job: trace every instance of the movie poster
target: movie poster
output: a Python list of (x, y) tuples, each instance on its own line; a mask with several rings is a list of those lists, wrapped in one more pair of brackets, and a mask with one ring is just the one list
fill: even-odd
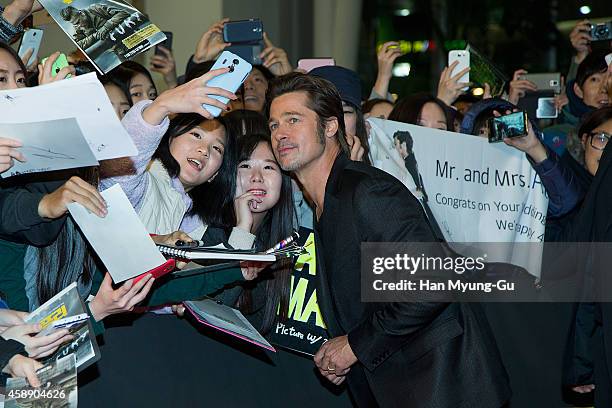
[(286, 321), (278, 323), (268, 336), (271, 343), (280, 347), (292, 350), (308, 356), (313, 356), (328, 338), (327, 329), (317, 301), (316, 282), (316, 255), (314, 233), (311, 229), (299, 228), (300, 240), (298, 244), (304, 247), (307, 252), (297, 258), (291, 278), (290, 295), (288, 317)]
[(165, 40), (166, 36), (139, 11), (135, 8), (121, 0), (41, 0), (40, 2), (72, 41), (82, 50), (101, 73), (107, 73), (125, 61)]

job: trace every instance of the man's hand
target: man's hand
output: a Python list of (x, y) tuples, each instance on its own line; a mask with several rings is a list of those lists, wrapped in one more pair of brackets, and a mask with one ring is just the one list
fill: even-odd
[(451, 106), (462, 93), (466, 92), (462, 89), (469, 86), (469, 83), (458, 82), (465, 73), (469, 72), (470, 67), (466, 67), (458, 72), (453, 76), (452, 75), (454, 69), (459, 63), (459, 61), (455, 61), (443, 70), (440, 76), (437, 94), (437, 98), (441, 100), (449, 106)]
[(576, 53), (575, 61), (579, 64), (586, 58), (590, 52), (590, 43), (592, 39), (590, 35), (591, 26), (589, 21), (585, 19), (577, 23), (570, 33), (570, 40), (573, 48), (575, 49)]
[(38, 64), (38, 72), (39, 70), (38, 78), (39, 84), (42, 85), (58, 81), (65, 79), (69, 75), (75, 76), (76, 72), (74, 66), (70, 65), (63, 68), (58, 72), (54, 74), (52, 71), (53, 65), (57, 59), (60, 55), (60, 52), (55, 52), (46, 60), (44, 64)]
[(33, 48), (28, 48), (25, 53), (21, 58), (22, 61), (26, 67), (26, 68), (28, 72), (33, 72), (37, 71), (38, 67), (39, 60), (38, 57), (34, 58), (32, 64), (28, 65), (28, 63), (33, 54), (34, 50)]
[(67, 206), (69, 203), (76, 202), (84, 206), (88, 211), (92, 212), (101, 217), (106, 216), (107, 212), (105, 201), (96, 188), (86, 182), (78, 177), (73, 176), (63, 185), (55, 191), (44, 196), (41, 200), (38, 206), (38, 214), (43, 218), (56, 219), (64, 215), (67, 211)]
[(19, 342), (23, 344), (28, 355), (33, 358), (39, 358), (48, 356), (55, 352), (61, 345), (72, 340), (74, 336), (70, 334), (67, 329), (59, 329), (54, 331), (47, 335), (36, 337), (34, 335), (40, 332), (41, 328), (39, 324), (20, 324), (7, 329), (1, 334), (4, 339), (11, 339)]
[(314, 361), (321, 374), (328, 380), (336, 385), (341, 384), (344, 380), (346, 375), (349, 371), (351, 366), (355, 364), (358, 360), (351, 348), (349, 344), (347, 335), (343, 335), (329, 340), (323, 344), (314, 357)]
[(30, 0), (15, 0), (7, 5), (2, 15), (5, 19), (7, 21), (13, 25), (18, 25), (26, 18), (31, 14), (35, 12), (39, 11), (43, 9), (42, 5), (38, 1)]
[(347, 134), (347, 142), (351, 150), (350, 159), (353, 161), (363, 161), (365, 151), (361, 143), (360, 139), (356, 136)]
[(240, 265), (243, 276), (245, 280), (252, 280), (257, 278), (259, 273), (267, 267), (271, 262), (247, 261), (241, 261)]
[(96, 321), (100, 321), (110, 315), (132, 311), (138, 303), (142, 302), (147, 296), (155, 280), (151, 274), (148, 274), (143, 278), (134, 284), (132, 279), (125, 282), (117, 289), (113, 289), (112, 284), (112, 279), (109, 273), (106, 274), (100, 288), (94, 298), (89, 304), (92, 315)]
[(24, 324), (24, 320), (28, 315), (28, 313), (9, 309), (0, 309), (0, 333), (4, 332), (8, 328), (16, 325), (20, 325)]
[(0, 137), (0, 174), (10, 169), (14, 164), (14, 159), (24, 163), (26, 160), (24, 156), (17, 148), (22, 147), (22, 143), (16, 140)]
[[(524, 152), (532, 158), (537, 165), (546, 159), (547, 159), (547, 152), (544, 146), (534, 132), (530, 122), (528, 122), (527, 125), (528, 131), (527, 135), (516, 137), (503, 139), (504, 143), (517, 149)], [(497, 117), (501, 116), (500, 112), (494, 111), (493, 114)], [(508, 110), (505, 114), (513, 113)]]
[(4, 367), (3, 372), (7, 373), (14, 377), (25, 377), (30, 385), (36, 388), (42, 386), (37, 376), (36, 371), (44, 366), (41, 363), (33, 359), (17, 354), (10, 359), (6, 367)]
[(177, 82), (176, 65), (175, 60), (171, 51), (163, 46), (158, 46), (163, 55), (155, 55), (151, 58), (150, 65), (150, 70), (156, 72), (160, 73), (163, 77), (166, 84), (169, 89), (173, 88), (177, 86)]
[(509, 92), (508, 101), (513, 104), (517, 105), (520, 98), (521, 98), (525, 95), (527, 91), (535, 91), (538, 89), (535, 83), (521, 78), (523, 75), (527, 74), (527, 71), (523, 69), (519, 69), (514, 72), (512, 80), (509, 85)]
[(229, 18), (225, 18), (213, 24), (202, 36), (198, 42), (193, 58), (193, 62), (198, 64), (201, 63), (214, 60), (224, 49), (232, 44), (223, 42), (223, 28), (225, 23), (229, 21)]
[(260, 55), (263, 66), (270, 70), (271, 73), (276, 76), (280, 76), (292, 72), (293, 68), (292, 68), (287, 55), (284, 49), (275, 46), (269, 39), (266, 33), (264, 31), (264, 40), (265, 48)]

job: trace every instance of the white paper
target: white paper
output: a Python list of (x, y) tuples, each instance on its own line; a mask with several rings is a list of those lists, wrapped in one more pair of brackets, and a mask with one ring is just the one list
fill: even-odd
[(69, 118), (76, 118), (84, 136), (97, 160), (104, 160), (137, 155), (138, 151), (131, 138), (121, 124), (108, 98), (103, 86), (98, 80), (94, 72), (79, 76), (36, 87), (4, 91), (0, 91), (0, 110), (3, 114), (0, 118), (0, 123), (25, 123), (30, 122), (34, 119), (41, 121)]
[(119, 184), (115, 185), (100, 193), (107, 202), (108, 214), (103, 218), (91, 213), (80, 204), (74, 203), (68, 205), (68, 210), (110, 273), (114, 282), (118, 283), (137, 276), (163, 264), (165, 259), (158, 250)]
[(0, 123), (0, 136), (20, 140), (23, 146), (17, 149), (26, 157), (26, 162), (22, 163), (16, 160), (13, 167), (0, 176), (4, 178), (22, 174), (42, 172), (90, 166), (94, 166), (99, 164), (84, 137), (75, 118), (48, 121), (10, 124)]

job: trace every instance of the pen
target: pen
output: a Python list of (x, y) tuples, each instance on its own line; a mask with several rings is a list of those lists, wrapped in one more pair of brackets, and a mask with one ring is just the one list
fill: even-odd
[(285, 247), (292, 242), (297, 239), (299, 239), (299, 235), (297, 231), (294, 231), (291, 236), (281, 241), (273, 247), (265, 251), (266, 255), (274, 252)]
[(177, 240), (175, 244), (175, 246), (180, 247), (195, 247), (204, 246), (204, 242), (200, 240), (194, 240), (190, 242), (188, 242), (181, 240)]

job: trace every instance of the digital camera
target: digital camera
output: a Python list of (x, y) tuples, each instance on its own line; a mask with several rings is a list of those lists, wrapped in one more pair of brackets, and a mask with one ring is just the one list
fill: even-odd
[(612, 40), (612, 22), (608, 22), (600, 24), (591, 25), (591, 30), (590, 34), (592, 38), (592, 41), (597, 41)]

